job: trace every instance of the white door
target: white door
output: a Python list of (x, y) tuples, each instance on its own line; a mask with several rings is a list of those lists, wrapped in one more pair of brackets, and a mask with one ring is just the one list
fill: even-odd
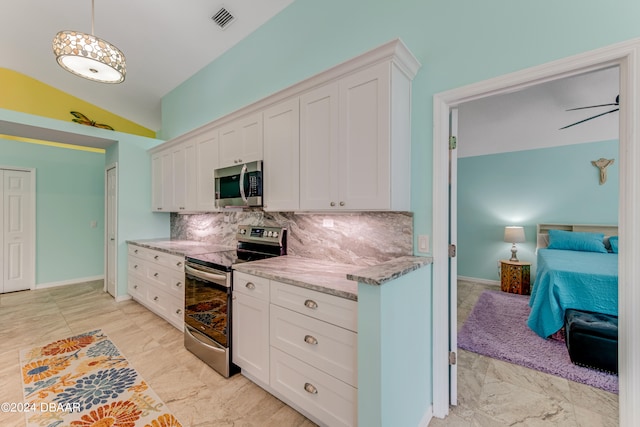
[(2, 207), (0, 215), (2, 222), (2, 231), (0, 238), (2, 245), (0, 252), (2, 259), (2, 279), (0, 285), (2, 293), (29, 289), (34, 286), (35, 278), (34, 267), (35, 263), (34, 258), (35, 254), (34, 241), (35, 230), (34, 221), (34, 206), (32, 189), (31, 172), (22, 170), (0, 170), (0, 181), (2, 185)]
[(106, 256), (106, 289), (108, 293), (115, 297), (117, 296), (117, 273), (116, 269), (117, 257), (117, 168), (114, 166), (108, 169), (106, 173), (106, 228), (105, 232), (106, 238), (106, 246), (105, 250)]
[[(449, 187), (449, 244), (457, 250), (457, 145), (458, 113), (458, 109), (451, 109), (450, 116), (450, 138), (449, 142), (450, 146), (449, 153), (450, 172)], [(449, 257), (449, 331), (450, 335), (449, 342), (449, 351), (454, 353), (457, 359), (457, 255)], [(450, 405), (457, 405), (457, 361), (450, 363)]]

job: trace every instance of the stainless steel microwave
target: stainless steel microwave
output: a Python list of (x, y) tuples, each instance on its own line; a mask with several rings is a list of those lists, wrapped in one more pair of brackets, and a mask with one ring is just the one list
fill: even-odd
[(263, 193), (262, 174), (262, 161), (256, 161), (243, 164), (214, 170), (215, 190), (215, 201), (218, 208), (230, 206), (248, 207), (261, 206), (263, 205), (262, 197)]

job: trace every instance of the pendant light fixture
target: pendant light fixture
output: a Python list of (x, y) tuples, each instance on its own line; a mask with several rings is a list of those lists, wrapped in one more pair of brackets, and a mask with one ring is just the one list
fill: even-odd
[(93, 35), (94, 29), (94, 0), (92, 0), (91, 34), (67, 30), (58, 32), (54, 38), (52, 46), (58, 63), (64, 69), (78, 76), (91, 80), (104, 83), (120, 83), (124, 81), (126, 72), (125, 56), (119, 49), (110, 43)]

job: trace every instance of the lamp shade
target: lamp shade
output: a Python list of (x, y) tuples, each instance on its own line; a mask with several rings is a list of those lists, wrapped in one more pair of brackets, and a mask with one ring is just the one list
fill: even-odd
[(506, 226), (504, 234), (504, 241), (510, 243), (520, 243), (525, 242), (525, 237), (524, 228), (521, 226)]

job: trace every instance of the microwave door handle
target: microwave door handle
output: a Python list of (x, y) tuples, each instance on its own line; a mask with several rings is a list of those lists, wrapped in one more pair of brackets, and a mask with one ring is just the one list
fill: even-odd
[(244, 187), (244, 181), (245, 175), (247, 171), (247, 167), (246, 164), (244, 164), (241, 171), (240, 176), (239, 184), (240, 188), (240, 194), (245, 204), (249, 202), (245, 194)]

